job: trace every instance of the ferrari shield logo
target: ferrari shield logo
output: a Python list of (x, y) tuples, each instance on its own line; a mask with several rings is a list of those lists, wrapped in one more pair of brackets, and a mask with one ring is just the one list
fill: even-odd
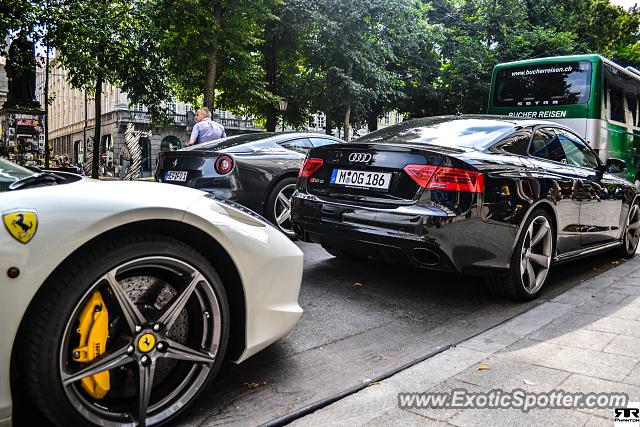
[(36, 212), (32, 210), (18, 210), (3, 214), (3, 221), (5, 226), (8, 231), (15, 239), (24, 244), (26, 244), (32, 239), (36, 232), (38, 223)]

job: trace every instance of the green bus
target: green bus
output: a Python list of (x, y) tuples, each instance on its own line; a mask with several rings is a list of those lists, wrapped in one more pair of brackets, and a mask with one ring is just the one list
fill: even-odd
[(600, 55), (582, 55), (549, 57), (498, 64), (493, 72), (488, 109), (487, 113), (527, 118), (546, 119), (569, 127), (586, 140), (604, 162), (609, 156), (626, 160), (627, 168), (623, 176), (640, 186), (640, 120), (639, 116), (640, 80), (640, 71), (631, 67), (624, 68)]

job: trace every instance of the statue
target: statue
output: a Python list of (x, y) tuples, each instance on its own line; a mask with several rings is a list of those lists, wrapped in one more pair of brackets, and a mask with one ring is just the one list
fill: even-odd
[(36, 74), (35, 51), (33, 42), (28, 40), (25, 34), (21, 32), (17, 38), (11, 43), (8, 53), (5, 69), (8, 79), (8, 89), (7, 100), (4, 105), (5, 108), (13, 108), (17, 107), (28, 108), (39, 108), (39, 103), (35, 98)]

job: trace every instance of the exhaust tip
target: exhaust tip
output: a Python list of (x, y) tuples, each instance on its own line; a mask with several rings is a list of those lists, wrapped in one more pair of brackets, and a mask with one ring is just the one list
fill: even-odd
[(418, 265), (429, 266), (434, 266), (440, 264), (441, 258), (439, 254), (432, 250), (425, 248), (414, 248), (411, 252), (413, 258)]

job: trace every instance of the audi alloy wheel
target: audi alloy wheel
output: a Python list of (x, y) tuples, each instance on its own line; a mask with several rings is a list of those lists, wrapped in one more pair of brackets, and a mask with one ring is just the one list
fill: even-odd
[(536, 298), (540, 293), (546, 281), (553, 259), (554, 243), (555, 235), (553, 226), (547, 212), (541, 209), (536, 209), (524, 223), (511, 259), (509, 271), (503, 275), (488, 277), (486, 281), (489, 288), (493, 293), (518, 301), (528, 301)]

